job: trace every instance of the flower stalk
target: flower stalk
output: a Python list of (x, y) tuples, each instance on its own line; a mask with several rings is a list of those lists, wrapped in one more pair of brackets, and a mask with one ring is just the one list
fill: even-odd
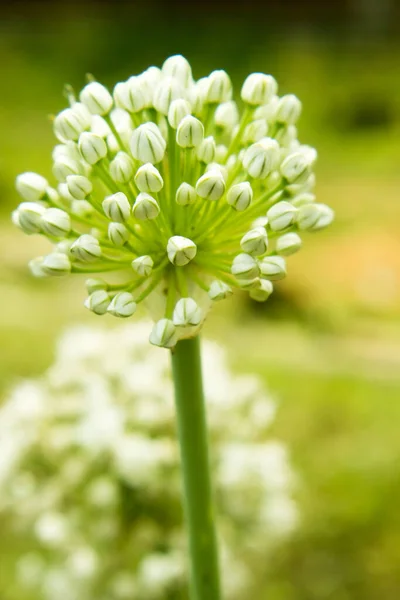
[(215, 520), (212, 496), (205, 407), (202, 380), (199, 336), (194, 338), (179, 341), (172, 352), (172, 362), (178, 432), (180, 448), (183, 483), (183, 504), (189, 540), (191, 571), (191, 600), (221, 600)]

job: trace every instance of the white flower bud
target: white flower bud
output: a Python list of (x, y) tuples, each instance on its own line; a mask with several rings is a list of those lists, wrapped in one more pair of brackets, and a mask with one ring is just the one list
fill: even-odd
[(84, 200), (73, 200), (71, 204), (70, 210), (71, 214), (76, 215), (80, 217), (90, 217), (94, 214), (94, 209), (92, 205), (88, 201)]
[(103, 315), (106, 313), (110, 303), (110, 297), (108, 293), (104, 290), (99, 289), (95, 291), (88, 296), (84, 302), (84, 306), (91, 311), (98, 315)]
[(161, 162), (164, 156), (166, 148), (166, 143), (158, 127), (153, 123), (145, 123), (134, 130), (130, 143), (130, 148), (134, 158), (144, 163), (150, 163), (155, 164)]
[(154, 261), (151, 257), (147, 255), (143, 255), (133, 260), (131, 264), (133, 269), (142, 277), (148, 277), (151, 273), (154, 265)]
[(303, 154), (306, 159), (307, 160), (309, 165), (312, 166), (316, 161), (318, 157), (318, 155), (317, 150), (313, 147), (308, 145), (302, 144), (297, 147), (297, 151)]
[(189, 103), (185, 100), (180, 98), (181, 99), (174, 100), (171, 104), (169, 108), (168, 115), (168, 122), (172, 128), (177, 129), (181, 121), (187, 116), (191, 114), (191, 108)]
[(290, 232), (279, 237), (276, 241), (276, 249), (277, 253), (284, 256), (288, 256), (297, 252), (301, 247), (302, 241), (298, 234), (293, 232)]
[(270, 281), (265, 279), (261, 279), (258, 286), (250, 290), (249, 294), (252, 299), (259, 302), (263, 302), (267, 300), (273, 291), (273, 285)]
[(254, 112), (254, 119), (265, 119), (269, 123), (273, 123), (275, 120), (275, 116), (277, 105), (278, 107), (279, 98), (277, 95), (273, 95), (270, 99), (267, 104), (264, 104), (257, 107)]
[(176, 266), (183, 266), (189, 263), (196, 255), (197, 251), (197, 247), (195, 243), (191, 240), (185, 237), (181, 236), (174, 236), (169, 238), (167, 246), (167, 252), (170, 262)]
[(294, 206), (299, 207), (305, 205), (310, 204), (315, 202), (316, 198), (315, 194), (314, 194), (307, 192), (303, 192), (294, 197), (291, 201)]
[(120, 151), (116, 155), (110, 164), (110, 173), (113, 180), (119, 183), (128, 183), (131, 179), (133, 175), (134, 171), (134, 164), (132, 159), (126, 152)]
[(197, 198), (196, 190), (189, 183), (183, 182), (179, 187), (176, 193), (176, 201), (178, 205), (185, 206), (190, 205), (195, 203)]
[(113, 93), (115, 102), (118, 107), (126, 110), (132, 113), (136, 113), (142, 110), (146, 107), (148, 102), (147, 91), (142, 80), (138, 77), (132, 76), (125, 82), (118, 83), (115, 87)]
[(286, 276), (286, 263), (284, 258), (280, 256), (272, 256), (263, 258), (259, 263), (260, 272), (262, 276), (270, 280), (274, 281), (282, 279)]
[(145, 94), (146, 98), (146, 109), (152, 106), (154, 91), (160, 82), (162, 78), (162, 72), (158, 67), (152, 66), (138, 76), (143, 86), (143, 90)]
[(155, 345), (160, 347), (171, 348), (175, 346), (178, 340), (176, 328), (172, 321), (168, 319), (162, 319), (155, 323), (151, 332), (149, 340), (151, 344)]
[(290, 203), (286, 201), (281, 201), (274, 205), (268, 210), (267, 215), (268, 220), (270, 228), (274, 231), (279, 231), (285, 229), (294, 223), (297, 213), (297, 208)]
[(290, 183), (303, 183), (308, 177), (310, 173), (310, 163), (308, 158), (301, 152), (298, 152), (291, 154), (284, 159), (280, 167), (281, 175)]
[(235, 209), (240, 212), (246, 210), (250, 205), (252, 201), (253, 195), (253, 191), (251, 186), (249, 182), (244, 182), (234, 185), (228, 190), (227, 197), (227, 202)]
[(141, 192), (153, 193), (157, 193), (163, 188), (164, 182), (162, 177), (160, 173), (154, 165), (150, 163), (146, 163), (139, 168), (135, 176), (135, 181), (138, 188)]
[(116, 294), (109, 305), (106, 311), (116, 317), (125, 318), (132, 316), (136, 310), (137, 305), (136, 304), (131, 293), (124, 291)]
[(185, 87), (189, 86), (192, 82), (192, 72), (191, 67), (189, 63), (183, 56), (179, 55), (175, 55), (170, 57), (163, 63), (162, 68), (162, 72), (165, 76), (174, 78), (179, 81), (180, 84)]
[(89, 234), (82, 234), (72, 245), (70, 251), (71, 255), (76, 259), (83, 262), (94, 262), (102, 256), (101, 248), (98, 240), (93, 236)]
[(286, 148), (291, 148), (293, 144), (297, 139), (297, 128), (293, 125), (289, 125), (287, 126), (283, 126), (278, 130), (274, 136), (280, 145)]
[(232, 84), (229, 76), (224, 70), (215, 70), (207, 77), (207, 86), (205, 96), (205, 103), (220, 104), (231, 100), (232, 94)]
[(169, 111), (170, 106), (173, 101), (185, 97), (185, 91), (181, 84), (175, 78), (169, 77), (165, 77), (160, 82), (156, 88), (154, 93), (153, 102), (154, 108), (163, 115), (167, 116)]
[(81, 105), (84, 110), (78, 110), (74, 107), (65, 109), (58, 114), (54, 120), (53, 127), (55, 135), (60, 141), (65, 142), (70, 140), (77, 141), (81, 133), (90, 128), (92, 116), (85, 106)]
[(220, 171), (216, 169), (211, 169), (204, 174), (196, 183), (196, 191), (198, 195), (202, 198), (214, 201), (218, 200), (224, 195), (226, 187), (224, 178)]
[(130, 233), (126, 227), (122, 223), (118, 222), (111, 222), (108, 226), (108, 236), (110, 240), (115, 246), (122, 247), (129, 239)]
[(190, 101), (192, 106), (192, 111), (194, 115), (199, 115), (203, 112), (204, 104), (205, 97), (208, 85), (208, 80), (205, 76), (196, 82), (194, 86), (190, 89), (189, 96)]
[(266, 231), (264, 227), (259, 227), (251, 230), (246, 233), (242, 238), (240, 243), (242, 251), (253, 256), (260, 256), (266, 253), (268, 249), (268, 237)]
[(205, 138), (202, 142), (197, 149), (196, 154), (198, 160), (206, 164), (212, 163), (215, 159), (216, 153), (216, 146), (214, 138), (210, 136)]
[(49, 276), (49, 274), (44, 271), (42, 267), (44, 258), (42, 257), (37, 257), (29, 261), (28, 266), (31, 273), (34, 277), (39, 278), (44, 278)]
[(111, 95), (107, 89), (100, 83), (94, 81), (87, 84), (82, 90), (80, 94), (80, 100), (88, 109), (93, 115), (105, 115), (109, 113), (113, 105), (113, 100)]
[(16, 190), (24, 200), (33, 202), (42, 199), (46, 193), (49, 184), (45, 178), (33, 172), (26, 172), (17, 176), (16, 181)]
[(122, 223), (126, 221), (130, 218), (131, 208), (129, 201), (126, 195), (122, 192), (118, 192), (109, 196), (108, 196), (103, 200), (102, 205), (105, 215), (112, 221)]
[(239, 286), (243, 289), (248, 290), (254, 289), (260, 286), (260, 277), (256, 277), (252, 279), (244, 279), (236, 278), (236, 281)]
[(111, 132), (111, 130), (108, 124), (102, 116), (95, 115), (90, 118), (92, 119), (91, 124), (90, 131), (95, 134), (103, 138), (107, 137)]
[(263, 228), (267, 227), (268, 223), (268, 219), (266, 216), (262, 216), (257, 218), (251, 223), (252, 228), (263, 227)]
[(54, 253), (44, 257), (41, 266), (42, 271), (47, 275), (52, 276), (63, 276), (69, 274), (71, 271), (71, 264), (68, 258), (65, 254), (61, 253)]
[(233, 261), (231, 269), (232, 274), (239, 279), (247, 280), (251, 280), (259, 276), (259, 269), (257, 261), (253, 257), (245, 253), (243, 253), (236, 256)]
[(27, 234), (33, 234), (41, 232), (42, 228), (42, 217), (46, 210), (43, 206), (38, 204), (34, 202), (25, 202), (20, 204), (16, 212), (18, 218), (17, 221), (18, 226)]
[[(225, 182), (227, 181), (229, 174), (227, 167), (216, 162), (212, 162), (206, 166), (206, 168), (205, 172), (207, 173), (211, 171), (218, 171), (222, 176)], [(217, 150), (218, 152), (218, 148), (217, 146)]]
[(174, 310), (173, 315), (173, 322), (175, 326), (197, 326), (201, 322), (202, 318), (202, 312), (196, 302), (191, 298), (181, 298), (177, 303)]
[(48, 208), (42, 216), (42, 227), (44, 232), (48, 235), (56, 237), (64, 237), (70, 232), (71, 228), (71, 224), (70, 217), (68, 213), (58, 208)]
[(327, 205), (316, 203), (302, 205), (298, 210), (297, 221), (298, 228), (302, 230), (315, 231), (327, 226), (332, 222), (334, 215), (333, 211)]
[(259, 105), (267, 104), (272, 97), (277, 93), (277, 82), (272, 76), (260, 73), (253, 73), (246, 78), (241, 91), (241, 99), (248, 104), (256, 106)]
[(60, 156), (53, 165), (53, 173), (56, 178), (59, 182), (65, 182), (67, 177), (70, 175), (82, 174), (83, 170), (83, 165), (79, 162), (69, 158)]
[(221, 104), (217, 107), (215, 112), (214, 119), (216, 125), (222, 128), (231, 130), (238, 124), (239, 120), (239, 113), (237, 105), (235, 101), (230, 101)]
[(249, 147), (245, 152), (243, 158), (243, 166), (251, 176), (257, 179), (263, 179), (276, 169), (278, 165), (280, 157), (280, 148), (278, 142), (272, 138), (263, 138), (263, 139)]
[(252, 143), (257, 142), (266, 136), (268, 131), (268, 126), (265, 119), (258, 119), (251, 122), (246, 128), (243, 135), (243, 141), (247, 143)]
[(108, 289), (108, 285), (104, 280), (97, 278), (90, 278), (86, 280), (85, 284), (88, 294), (91, 294), (96, 291), (101, 290), (106, 290)]
[(302, 106), (300, 100), (296, 96), (292, 94), (288, 94), (280, 98), (277, 106), (275, 114), (275, 118), (277, 122), (292, 125), (296, 123), (301, 113)]
[(78, 146), (79, 146), (79, 150), (83, 158), (88, 164), (93, 165), (95, 164), (107, 155), (107, 148), (106, 144), (102, 138), (94, 134), (87, 132), (85, 132), (80, 135)]
[(70, 249), (72, 245), (73, 241), (72, 239), (64, 239), (57, 243), (56, 248), (57, 253), (63, 253), (67, 255), (71, 254), (70, 253)]
[(218, 280), (214, 280), (211, 284), (209, 289), (208, 294), (211, 299), (215, 301), (225, 299), (233, 293), (231, 288), (227, 284), (222, 281)]
[(68, 190), (71, 196), (75, 199), (79, 200), (83, 200), (92, 193), (93, 187), (91, 181), (87, 177), (80, 175), (69, 175), (66, 179)]
[(158, 216), (160, 212), (160, 208), (157, 202), (153, 197), (146, 193), (141, 192), (137, 197), (132, 209), (133, 216), (139, 220), (149, 220), (154, 219)]
[(199, 146), (202, 142), (204, 138), (204, 127), (202, 123), (196, 118), (190, 115), (184, 117), (177, 128), (176, 141), (179, 146), (183, 148), (191, 148)]

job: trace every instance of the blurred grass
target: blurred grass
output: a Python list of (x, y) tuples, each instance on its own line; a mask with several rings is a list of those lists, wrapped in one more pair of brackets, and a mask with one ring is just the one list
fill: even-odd
[[(55, 341), (61, 329), (76, 320), (108, 326), (110, 322), (82, 311), (83, 281), (34, 281), (27, 272), (26, 261), (43, 251), (45, 241), (25, 237), (10, 226), (8, 214), (18, 201), (12, 185), (17, 172), (35, 169), (50, 177), (50, 155), (53, 138), (46, 115), (63, 108), (62, 87), (66, 80), (78, 88), (84, 83), (84, 72), (91, 71), (108, 84), (154, 62), (159, 63), (170, 53), (182, 52), (191, 60), (197, 78), (216, 67), (228, 68), (237, 85), (250, 69), (272, 72), (280, 83), (281, 91), (298, 93), (305, 106), (300, 128), (301, 139), (316, 146), (320, 154), (317, 191), (319, 199), (334, 207), (338, 215), (333, 229), (307, 239), (303, 251), (290, 260), (290, 277), (278, 287), (278, 293), (266, 306), (250, 305), (242, 296), (215, 308), (205, 330), (225, 344), (238, 370), (259, 372), (281, 401), (274, 433), (287, 442), (302, 479), (298, 493), (304, 517), (301, 529), (291, 544), (278, 552), (269, 568), (264, 597), (273, 600), (397, 600), (400, 587), (400, 528), (398, 508), (400, 497), (400, 438), (397, 431), (400, 420), (400, 223), (399, 185), (400, 81), (398, 74), (400, 47), (394, 42), (366, 41), (347, 34), (333, 36), (303, 27), (294, 34), (276, 26), (266, 35), (267, 23), (223, 17), (202, 21), (200, 27), (188, 28), (185, 19), (174, 21), (166, 14), (152, 25), (150, 45), (147, 25), (152, 7), (137, 6), (136, 21), (119, 19), (104, 8), (86, 6), (81, 14), (69, 5), (59, 14), (55, 8), (29, 19), (18, 16), (1, 22), (0, 51), (4, 83), (0, 111), (0, 249), (2, 260), (0, 271), (0, 338), (3, 349), (0, 365), (0, 390), (3, 394), (16, 378), (37, 375), (51, 362)], [(7, 587), (8, 568), (0, 572), (0, 592)]]

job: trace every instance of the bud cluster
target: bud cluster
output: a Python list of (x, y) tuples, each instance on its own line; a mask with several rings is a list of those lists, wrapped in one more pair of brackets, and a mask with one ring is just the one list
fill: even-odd
[(241, 91), (242, 113), (232, 98), (232, 83), (226, 71), (218, 70), (197, 81), (193, 79), (190, 64), (181, 56), (172, 56), (159, 68), (153, 67), (116, 85), (112, 92), (92, 79), (79, 94), (79, 102), (69, 93), (70, 105), (54, 118), (54, 131), (59, 143), (53, 150), (53, 173), (58, 185), (53, 187), (40, 175), (28, 172), (17, 176), (16, 187), (23, 201), (13, 214), (13, 222), (26, 233), (45, 235), (54, 245), (54, 251), (47, 256), (34, 259), (30, 266), (35, 277), (58, 276), (74, 273), (96, 274), (110, 271), (112, 280), (108, 282), (90, 279), (87, 286), (89, 295), (84, 305), (96, 314), (109, 314), (123, 318), (131, 316), (140, 302), (147, 302), (158, 318), (149, 340), (156, 345), (173, 348), (179, 338), (194, 336), (203, 321), (211, 302), (229, 297), (234, 288), (243, 288), (254, 300), (265, 301), (273, 291), (273, 283), (286, 275), (285, 258), (301, 248), (301, 232), (321, 230), (333, 221), (333, 212), (327, 205), (316, 203), (314, 194), (316, 150), (298, 142), (296, 124), (301, 111), (301, 102), (291, 94), (279, 97), (277, 83), (271, 75), (254, 73), (245, 80)]

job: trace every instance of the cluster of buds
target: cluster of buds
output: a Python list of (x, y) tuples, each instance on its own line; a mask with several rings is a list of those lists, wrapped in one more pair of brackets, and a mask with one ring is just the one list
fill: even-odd
[[(131, 316), (140, 302), (149, 303), (157, 320), (149, 338), (154, 345), (173, 347), (180, 338), (195, 335), (211, 303), (228, 297), (235, 288), (243, 288), (255, 301), (266, 301), (273, 290), (273, 282), (286, 276), (286, 257), (300, 249), (302, 232), (320, 230), (331, 223), (334, 213), (328, 206), (316, 202), (313, 192), (316, 150), (298, 141), (296, 123), (301, 111), (301, 102), (293, 95), (277, 96), (277, 83), (271, 75), (255, 73), (246, 78), (241, 90), (242, 113), (232, 97), (232, 85), (228, 74), (220, 69), (195, 82), (189, 63), (181, 56), (172, 56), (159, 68), (153, 67), (116, 85), (112, 94), (99, 82), (90, 79), (77, 98), (68, 87), (69, 106), (54, 118), (54, 132), (59, 141), (53, 152), (53, 173), (58, 182), (57, 188), (51, 187), (45, 178), (35, 173), (23, 173), (17, 177), (16, 188), (24, 200), (13, 214), (13, 220), (25, 233), (45, 235), (54, 245), (53, 253), (30, 262), (32, 274), (41, 277), (81, 273), (88, 274), (86, 307), (98, 315)], [(103, 272), (115, 272), (118, 278), (110, 282), (97, 277)]]

